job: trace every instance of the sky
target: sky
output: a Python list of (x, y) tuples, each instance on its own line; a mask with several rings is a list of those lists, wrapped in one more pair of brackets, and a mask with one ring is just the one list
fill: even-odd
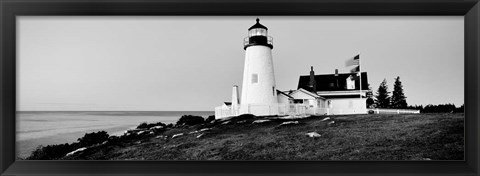
[[(242, 41), (247, 35), (247, 29), (255, 23), (256, 16), (180, 16), (137, 16), (133, 17), (93, 16), (87, 17), (63, 16), (18, 16), (17, 24), (17, 110), (22, 111), (213, 111), (215, 107), (231, 101), (232, 85), (239, 85), (241, 89), (245, 52)], [(464, 104), (464, 25), (463, 16), (337, 16), (260, 16), (260, 23), (268, 27), (268, 35), (273, 37), (273, 58), (276, 83), (279, 90), (293, 90), (297, 88), (299, 75), (308, 75), (312, 65), (316, 74), (333, 74), (336, 68), (343, 74), (351, 69), (344, 66), (346, 60), (360, 53), (362, 72), (367, 72), (369, 83), (375, 93), (383, 79), (387, 80), (389, 91), (393, 91), (394, 78), (400, 76), (408, 105), (419, 105), (453, 103), (458, 106)]]

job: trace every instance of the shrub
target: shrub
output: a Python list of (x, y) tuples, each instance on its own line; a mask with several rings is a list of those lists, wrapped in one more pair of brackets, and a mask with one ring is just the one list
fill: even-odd
[(367, 108), (371, 108), (372, 106), (375, 102), (373, 98), (367, 98), (366, 102), (367, 106)]
[(81, 147), (85, 147), (100, 143), (104, 142), (104, 141), (108, 140), (109, 136), (107, 132), (103, 131), (98, 131), (100, 132), (87, 133), (83, 136), (85, 137), (80, 138), (77, 140), (79, 143)]
[(256, 118), (256, 116), (252, 114), (242, 114), (242, 115), (231, 118), (230, 121), (235, 121), (233, 122), (244, 120), (251, 120)]
[(187, 115), (183, 115), (177, 122), (176, 125), (192, 125), (201, 124), (205, 122), (204, 118), (200, 116)]
[(136, 127), (136, 129), (141, 129), (149, 127), (147, 126), (149, 125), (145, 122), (142, 122), (141, 124)]
[(61, 158), (65, 156), (66, 154), (75, 150), (75, 145), (71, 145), (67, 143), (64, 144), (52, 145), (45, 146), (47, 147), (42, 146), (38, 146), (36, 150), (32, 152), (30, 156), (25, 159), (29, 160), (56, 160)]
[(215, 120), (215, 115), (212, 115), (208, 116), (208, 117), (205, 121), (205, 123), (209, 123), (214, 120)]
[(108, 139), (108, 143), (111, 144), (119, 144), (121, 141), (121, 137), (122, 137), (124, 136), (118, 137), (120, 136), (110, 136)]
[(32, 160), (56, 160), (61, 158), (65, 156), (66, 154), (75, 150), (82, 147), (85, 147), (104, 142), (104, 141), (108, 140), (109, 136), (106, 131), (98, 131), (100, 132), (87, 133), (81, 138), (77, 139), (78, 143), (67, 144), (69, 143), (54, 145), (49, 145), (45, 147), (43, 146), (38, 146), (36, 150), (32, 152), (30, 156), (25, 159)]
[(161, 122), (146, 124), (148, 123), (144, 122), (142, 123), (135, 128), (138, 129), (146, 129), (157, 126), (167, 127), (167, 125)]

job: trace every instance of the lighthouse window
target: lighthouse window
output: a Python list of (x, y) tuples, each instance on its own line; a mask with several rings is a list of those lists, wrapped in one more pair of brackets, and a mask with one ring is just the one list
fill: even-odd
[(252, 80), (251, 78), (252, 83), (258, 83), (258, 74), (252, 74)]
[(249, 35), (250, 37), (253, 36), (267, 36), (267, 30), (259, 28), (255, 29), (253, 29), (249, 31)]

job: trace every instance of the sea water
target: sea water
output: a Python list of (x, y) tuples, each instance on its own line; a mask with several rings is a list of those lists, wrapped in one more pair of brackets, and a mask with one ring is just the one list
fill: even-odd
[(134, 128), (143, 122), (152, 123), (159, 122), (175, 124), (178, 119), (183, 115), (194, 115), (206, 117), (215, 113), (208, 111), (119, 111), (74, 111), (51, 111), (47, 112), (43, 111), (29, 111), (27, 112), (17, 112), (16, 117), (17, 124), (16, 129), (16, 151), (17, 157), (22, 158), (28, 157), (38, 146), (45, 146), (55, 144), (62, 144), (76, 142), (78, 138), (83, 137), (85, 133), (101, 131), (106, 131), (110, 135), (122, 135), (126, 130)]

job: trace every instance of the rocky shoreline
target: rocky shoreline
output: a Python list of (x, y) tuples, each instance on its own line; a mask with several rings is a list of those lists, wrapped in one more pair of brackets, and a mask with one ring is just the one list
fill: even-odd
[(76, 143), (39, 148), (27, 159), (36, 160), (204, 160), (463, 160), (463, 125), (464, 117), (463, 113), (447, 114), (363, 115), (324, 116), (313, 116), (305, 118), (267, 117), (256, 117), (252, 115), (245, 115), (221, 120), (205, 119), (192, 116), (184, 116), (174, 125), (167, 125), (162, 123), (146, 124), (141, 124), (135, 129), (126, 131), (122, 136), (111, 136), (102, 132), (87, 134)]

